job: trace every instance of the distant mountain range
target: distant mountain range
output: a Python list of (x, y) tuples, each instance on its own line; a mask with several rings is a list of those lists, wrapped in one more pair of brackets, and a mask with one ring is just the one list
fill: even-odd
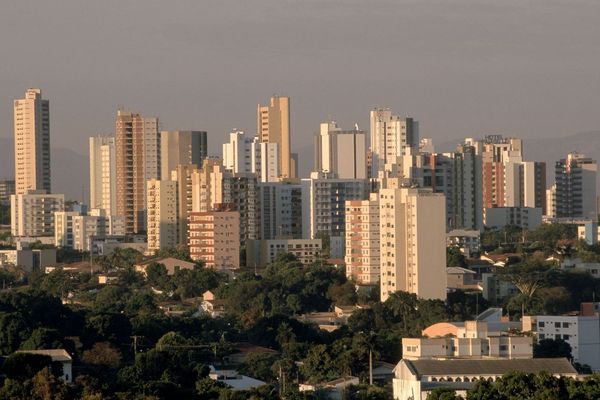
[[(566, 137), (543, 138), (525, 138), (524, 143), (524, 154), (526, 160), (545, 161), (547, 165), (548, 183), (553, 182), (554, 172), (554, 163), (558, 160), (565, 157), (568, 152), (577, 151), (600, 161), (600, 131), (578, 133)], [(72, 199), (88, 201), (89, 171), (88, 156), (65, 148), (53, 148), (51, 160), (52, 166), (52, 185), (54, 193), (65, 193), (68, 199)], [(9, 178), (14, 176), (14, 152), (12, 139), (0, 138), (0, 178)], [(297, 149), (299, 154), (301, 176), (307, 176), (313, 165), (313, 146), (305, 146)], [(436, 150), (440, 152), (452, 151), (462, 140), (457, 139), (435, 144)]]

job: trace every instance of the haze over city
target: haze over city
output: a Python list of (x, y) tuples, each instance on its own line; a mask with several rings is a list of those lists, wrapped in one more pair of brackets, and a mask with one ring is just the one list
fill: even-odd
[(600, 1), (335, 0), (21, 1), (3, 3), (0, 13), (0, 400), (58, 399), (65, 400), (572, 400), (600, 400), (600, 173)]
[(52, 147), (66, 147), (85, 155), (89, 135), (114, 132), (114, 119), (118, 105), (159, 118), (164, 129), (200, 129), (208, 131), (210, 151), (215, 154), (233, 127), (255, 133), (256, 104), (274, 93), (292, 97), (292, 138), (295, 149), (309, 146), (320, 122), (333, 118), (342, 126), (367, 128), (370, 108), (388, 105), (401, 115), (411, 115), (421, 121), (421, 136), (433, 137), (437, 144), (450, 139), (494, 133), (524, 137), (555, 137), (600, 128), (598, 105), (600, 98), (600, 23), (600, 3), (593, 1), (449, 1), (262, 1), (116, 1), (86, 2), (68, 0), (57, 2), (24, 1), (4, 2), (0, 16), (0, 104), (0, 137), (12, 137), (11, 103), (27, 87), (41, 87), (52, 102)]

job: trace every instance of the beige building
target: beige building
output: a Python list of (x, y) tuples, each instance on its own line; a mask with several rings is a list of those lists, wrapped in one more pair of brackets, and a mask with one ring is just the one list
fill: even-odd
[(375, 285), (379, 284), (380, 278), (380, 232), (379, 209), (378, 193), (372, 193), (369, 200), (352, 200), (346, 202), (345, 260), (346, 266), (346, 276), (354, 281), (357, 285)]
[(285, 97), (275, 96), (270, 98), (270, 104), (265, 106), (258, 105), (257, 112), (257, 133), (260, 138), (261, 142), (272, 143), (277, 143), (279, 150), (279, 170), (282, 178), (296, 178), (294, 171), (297, 171), (297, 166), (293, 165), (291, 153), (290, 118), (290, 97)]
[(290, 253), (297, 257), (300, 262), (305, 265), (309, 265), (315, 263), (320, 257), (322, 249), (322, 239), (272, 239), (270, 240), (248, 240), (246, 243), (246, 265), (249, 267), (263, 268), (274, 261), (279, 254)]
[(449, 332), (447, 335), (437, 337), (407, 338), (402, 338), (403, 359), (415, 360), (422, 359), (449, 358), (496, 358), (519, 359), (528, 359), (533, 357), (533, 341), (531, 336), (511, 335), (505, 332), (489, 332), (487, 321), (465, 321), (457, 330), (455, 334)]
[(15, 194), (15, 181), (13, 180), (0, 180), (0, 204), (10, 204), (10, 196)]
[(48, 194), (43, 190), (39, 190), (11, 196), (11, 235), (17, 237), (28, 237), (32, 238), (45, 237), (49, 237), (52, 241), (54, 237), (55, 212), (64, 211), (64, 194)]
[(445, 214), (445, 198), (443, 194), (435, 193), (428, 189), (397, 188), (399, 189), (381, 189), (379, 194), (380, 220), (381, 301), (385, 301), (391, 293), (401, 290), (429, 299), (446, 299), (446, 249)]
[(177, 246), (179, 234), (178, 230), (177, 195), (177, 182), (173, 181), (152, 179), (147, 182), (147, 222), (148, 254), (164, 248)]
[(14, 100), (14, 129), (15, 151), (15, 170), (16, 194), (23, 194), (30, 190), (44, 190), (49, 194), (51, 190), (50, 136), (49, 101), (42, 99), (41, 89), (28, 89), (25, 94), (25, 98)]
[(99, 209), (104, 209), (109, 215), (115, 213), (116, 201), (116, 171), (115, 148), (115, 138), (111, 136), (97, 136), (89, 138), (90, 186), (90, 208)]
[(387, 165), (392, 165), (397, 164), (399, 159), (403, 156), (409, 154), (416, 154), (419, 148), (419, 135), (418, 122), (410, 118), (403, 118), (392, 114), (390, 109), (376, 109), (371, 110), (370, 115), (371, 151), (371, 177), (377, 177), (379, 171), (385, 170)]
[(198, 166), (202, 165), (203, 161), (207, 156), (208, 147), (207, 146), (207, 132), (203, 131), (162, 131), (160, 135), (161, 174), (160, 178), (164, 180), (170, 179), (171, 173), (176, 169), (178, 165), (186, 165), (193, 164)]
[(315, 171), (328, 172), (335, 173), (341, 179), (366, 179), (367, 175), (366, 152), (367, 154), (366, 133), (356, 128), (353, 130), (341, 130), (335, 121), (320, 123), (320, 132), (314, 136), (315, 152)]
[(177, 182), (177, 193), (178, 233), (177, 244), (187, 244), (188, 221), (189, 215), (193, 210), (193, 199), (192, 176), (193, 173), (198, 171), (196, 164), (189, 164), (187, 165), (178, 165), (175, 170), (171, 172), (171, 180)]
[(116, 215), (125, 216), (127, 233), (137, 233), (145, 230), (146, 218), (146, 184), (149, 179), (160, 179), (160, 141), (158, 131), (158, 118), (144, 118), (139, 114), (119, 110), (117, 115), (116, 124), (115, 149), (116, 171)]
[(188, 242), (191, 258), (194, 260), (202, 260), (206, 263), (206, 267), (221, 269), (238, 269), (240, 266), (240, 216), (238, 211), (223, 211), (215, 210), (206, 212), (193, 212), (190, 214)]
[(223, 167), (222, 160), (218, 159), (205, 159), (201, 169), (192, 171), (191, 175), (192, 195), (192, 210), (195, 212), (207, 212), (213, 210), (216, 204), (223, 204), (223, 178), (230, 173)]

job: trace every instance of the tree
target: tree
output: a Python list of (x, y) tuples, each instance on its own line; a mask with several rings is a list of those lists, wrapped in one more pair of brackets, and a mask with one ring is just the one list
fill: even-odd
[(455, 391), (451, 389), (443, 388), (438, 388), (433, 390), (428, 394), (427, 399), (428, 400), (462, 400), (462, 397), (456, 395)]
[(30, 337), (24, 341), (21, 345), (21, 349), (25, 350), (48, 349), (54, 349), (63, 347), (62, 339), (59, 330), (40, 327), (33, 330)]
[(572, 361), (572, 349), (569, 343), (561, 339), (542, 339), (534, 345), (533, 353), (535, 358), (566, 358)]
[(50, 356), (37, 354), (23, 353), (13, 353), (6, 359), (2, 368), (8, 378), (13, 379), (23, 380), (32, 378), (36, 373), (49, 366), (52, 364), (52, 360)]
[(104, 366), (110, 368), (118, 368), (121, 364), (122, 357), (121, 353), (118, 349), (108, 342), (96, 342), (90, 350), (83, 351), (82, 361), (87, 364)]
[(537, 291), (548, 283), (550, 275), (553, 271), (553, 267), (545, 263), (539, 259), (532, 258), (524, 262), (518, 264), (506, 266), (498, 271), (499, 276), (504, 280), (514, 284), (523, 296), (522, 309), (522, 314), (524, 314), (526, 308), (530, 303)]
[(165, 266), (156, 262), (152, 262), (147, 266), (146, 271), (146, 278), (149, 284), (155, 287), (162, 289), (166, 289), (169, 282), (168, 272)]
[(447, 249), (447, 258), (446, 256), (447, 267), (466, 267), (467, 265), (466, 258), (457, 246), (448, 246)]

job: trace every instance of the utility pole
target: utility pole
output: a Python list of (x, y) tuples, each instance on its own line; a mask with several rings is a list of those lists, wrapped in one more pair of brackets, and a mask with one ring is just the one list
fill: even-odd
[(372, 385), (373, 385), (373, 372), (372, 355), (372, 350), (370, 346), (369, 348), (369, 384)]

